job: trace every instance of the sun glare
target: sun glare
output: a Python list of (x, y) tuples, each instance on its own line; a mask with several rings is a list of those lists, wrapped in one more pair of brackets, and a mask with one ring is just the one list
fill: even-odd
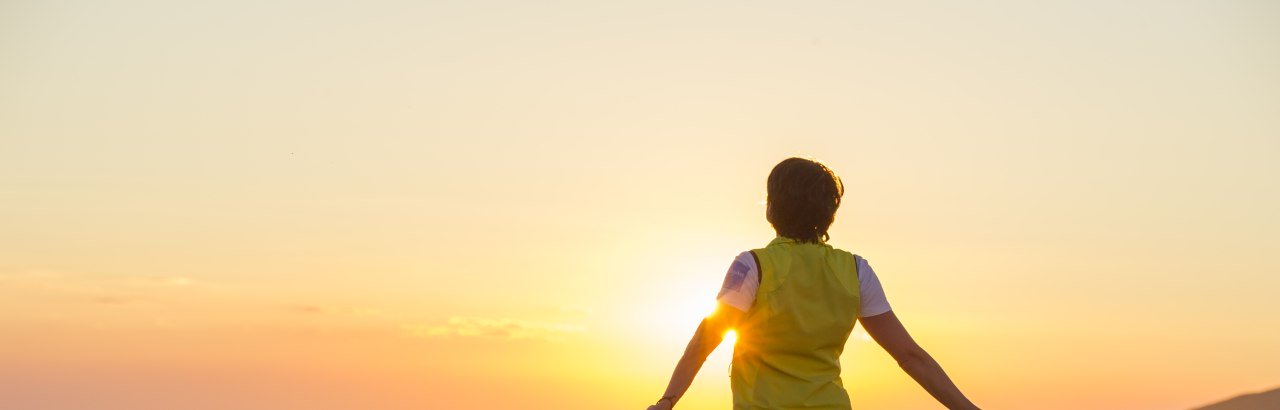
[(737, 339), (737, 335), (735, 330), (730, 330), (725, 333), (722, 345), (727, 344), (731, 346), (736, 344)]
[(712, 301), (712, 303), (708, 306), (707, 310), (703, 316), (705, 318), (709, 318), (715, 315), (716, 312), (718, 311), (719, 303), (718, 301)]

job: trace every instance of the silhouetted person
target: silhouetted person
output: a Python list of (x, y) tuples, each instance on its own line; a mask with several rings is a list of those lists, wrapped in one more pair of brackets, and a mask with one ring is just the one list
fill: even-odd
[(730, 266), (719, 295), (717, 310), (701, 322), (673, 373), (665, 394), (649, 410), (672, 409), (688, 388), (707, 356), (721, 343), (727, 330), (734, 329), (738, 334), (731, 365), (731, 385), (735, 410), (756, 409), (850, 409), (850, 402), (840, 377), (840, 356), (856, 321), (861, 320), (867, 333), (895, 358), (903, 370), (949, 409), (977, 409), (950, 380), (938, 363), (913, 340), (890, 308), (877, 277), (865, 259), (827, 244), (828, 230), (842, 199), (843, 187), (838, 176), (821, 163), (799, 158), (789, 158), (776, 165), (767, 179), (767, 219), (778, 234), (766, 247), (741, 253)]

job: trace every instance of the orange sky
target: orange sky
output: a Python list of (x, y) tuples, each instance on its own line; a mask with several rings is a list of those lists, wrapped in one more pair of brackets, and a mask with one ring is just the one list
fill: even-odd
[[(832, 243), (870, 259), (898, 316), (971, 397), (984, 408), (1089, 409), (1181, 409), (1280, 384), (1276, 248), (1280, 248), (1280, 76), (1280, 8), (1259, 2), (861, 3), (707, 2), (297, 2), (9, 1), (0, 9), (0, 277), (0, 407), (7, 409), (639, 408), (655, 399), (735, 254), (767, 243), (774, 235), (763, 218), (764, 179), (774, 163), (792, 154), (822, 159), (842, 176), (849, 190), (831, 233)], [(855, 334), (844, 358), (846, 383), (858, 408), (932, 409), (938, 407), (874, 344)], [(686, 408), (727, 408), (727, 345), (713, 355), (682, 405)]]

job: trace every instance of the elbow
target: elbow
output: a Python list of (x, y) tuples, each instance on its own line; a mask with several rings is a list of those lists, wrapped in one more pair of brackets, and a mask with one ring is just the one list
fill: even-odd
[(699, 328), (690, 342), (687, 348), (687, 352), (692, 353), (696, 359), (700, 362), (704, 361), (718, 346), (723, 340), (723, 333), (718, 333), (704, 322)]
[(912, 346), (894, 357), (900, 367), (904, 369), (914, 368), (929, 360), (929, 355), (923, 349), (918, 346)]
[(900, 368), (905, 369), (909, 369), (916, 366), (920, 361), (917, 357), (909, 355), (903, 355), (896, 358), (897, 363)]

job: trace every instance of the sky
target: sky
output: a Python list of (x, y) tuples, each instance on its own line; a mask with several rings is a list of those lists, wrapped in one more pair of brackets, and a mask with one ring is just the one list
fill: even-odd
[[(987, 409), (1182, 409), (1280, 385), (1280, 261), (1280, 24), (1280, 4), (1261, 1), (864, 2), (854, 1), (365, 1), (8, 1), (0, 4), (0, 406), (7, 409), (340, 409), (641, 408), (656, 400), (735, 254), (767, 244), (775, 235), (764, 218), (765, 179), (773, 164), (792, 155), (820, 159), (841, 176), (847, 189), (830, 242), (870, 260), (896, 314), (972, 400)], [(854, 408), (940, 409), (858, 328), (841, 360)], [(680, 407), (729, 408), (726, 344), (711, 356)]]

